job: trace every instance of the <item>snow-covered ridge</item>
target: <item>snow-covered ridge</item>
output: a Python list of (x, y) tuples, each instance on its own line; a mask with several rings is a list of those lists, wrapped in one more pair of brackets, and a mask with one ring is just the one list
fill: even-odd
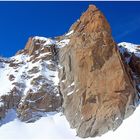
[(66, 46), (66, 44), (67, 46), (70, 41), (69, 36), (71, 36), (74, 32), (74, 30), (72, 30), (66, 34), (65, 35), (63, 39), (58, 41), (59, 40), (56, 40), (49, 38), (37, 36), (33, 37), (33, 40), (40, 40), (38, 41), (42, 42), (43, 46), (46, 47), (44, 46), (49, 47), (51, 45), (56, 45), (57, 48), (62, 48)]
[[(17, 53), (16, 55), (7, 59), (5, 58), (0, 58), (0, 84), (3, 85), (0, 89), (0, 108), (3, 111), (0, 117), (3, 118), (8, 110), (6, 109), (17, 108), (18, 115), (21, 120), (27, 121), (35, 117), (35, 119), (42, 116), (44, 112), (53, 111), (57, 111), (61, 104), (61, 96), (59, 92), (58, 83), (59, 85), (58, 71), (59, 67), (57, 54), (60, 48), (66, 47), (70, 41), (69, 37), (73, 32), (67, 34), (67, 36), (63, 36), (60, 38), (53, 39), (49, 38), (36, 36), (29, 38), (25, 48)], [(11, 102), (9, 107), (6, 97)], [(12, 100), (16, 100), (16, 104), (14, 101)]]
[[(1, 58), (1, 61), (9, 61), (9, 63), (5, 63), (1, 62), (0, 65), (1, 66), (0, 73), (0, 84), (1, 84), (5, 85), (1, 87), (0, 90), (0, 95), (4, 94), (8, 94), (12, 88), (15, 86), (11, 83), (18, 82), (22, 82), (26, 84), (26, 89), (25, 91), (29, 90), (30, 86), (30, 81), (31, 83), (32, 79), (38, 76), (43, 74), (47, 77), (49, 81), (51, 80), (57, 85), (59, 80), (58, 80), (57, 76), (58, 72), (51, 71), (46, 69), (44, 70), (42, 66), (43, 64), (46, 65), (50, 65), (54, 62), (49, 61), (51, 60), (45, 61), (41, 61), (41, 57), (48, 55), (50, 54), (48, 53), (43, 53), (39, 55), (38, 58), (40, 58), (40, 61), (33, 63), (33, 61), (30, 61), (31, 57), (27, 54), (22, 54), (16, 55), (8, 59), (4, 58)], [(36, 36), (31, 39), (36, 40), (38, 40), (43, 43), (43, 47), (48, 47), (51, 45), (56, 45), (57, 48), (61, 48), (67, 46), (69, 42), (71, 40), (67, 38), (59, 41), (44, 37), (43, 37)], [(30, 76), (32, 75), (33, 78), (28, 79), (24, 78), (24, 80), (20, 77), (23, 76), (28, 75), (28, 71), (35, 67), (37, 67), (38, 71), (39, 71), (37, 74), (30, 74)], [(15, 68), (11, 67), (10, 66), (9, 68), (10, 62), (15, 62), (13, 63), (19, 65), (19, 66)], [(9, 80), (9, 76), (12, 75), (14, 76), (14, 80), (12, 81)], [(74, 32), (72, 31), (65, 35), (68, 36), (72, 34)], [(54, 76), (54, 77), (52, 76), (53, 74)], [(43, 51), (43, 48), (42, 49)], [(37, 52), (36, 53), (37, 55)]]
[(74, 32), (74, 30), (72, 30), (68, 32), (65, 36), (69, 36), (73, 34)]
[(33, 39), (33, 40), (37, 40), (42, 41), (42, 45), (45, 47), (50, 47), (48, 46), (55, 45), (56, 47), (57, 48), (62, 48), (69, 44), (70, 40), (71, 39), (66, 38), (59, 41), (48, 38), (35, 36)]
[[(10, 58), (11, 61), (15, 61), (14, 62), (13, 64), (15, 65), (17, 64), (18, 66), (14, 68), (9, 66), (11, 64), (9, 63), (4, 65), (4, 67), (0, 69), (0, 84), (3, 85), (0, 89), (0, 95), (5, 94), (9, 94), (13, 87), (14, 87), (13, 83), (18, 82), (23, 83), (25, 86), (24, 93), (25, 93), (30, 89), (32, 89), (34, 92), (37, 87), (32, 87), (31, 82), (33, 79), (39, 77), (41, 75), (47, 78), (49, 83), (49, 81), (52, 81), (56, 86), (59, 82), (57, 77), (58, 72), (47, 69), (47, 65), (50, 65), (54, 63), (51, 60), (41, 61), (41, 57), (40, 56), (40, 60), (34, 63), (32, 62), (34, 61), (30, 61), (29, 62), (30, 58), (28, 55), (20, 54)], [(14, 77), (12, 81), (9, 80), (9, 76), (11, 75), (15, 76)], [(36, 72), (30, 72), (34, 69), (36, 69)], [(46, 67), (45, 69), (43, 68)], [(54, 77), (51, 76), (53, 75)], [(45, 53), (44, 54), (45, 56)], [(32, 78), (29, 78), (30, 77)]]
[(132, 53), (133, 53), (138, 57), (140, 57), (140, 45), (126, 42), (122, 42), (117, 45), (122, 47), (119, 47), (119, 50), (122, 52), (120, 53), (124, 53), (126, 51)]
[(44, 46), (48, 45), (52, 45), (56, 44), (56, 41), (49, 38), (42, 37), (36, 36), (32, 38), (34, 39), (32, 40), (39, 40), (44, 42)]

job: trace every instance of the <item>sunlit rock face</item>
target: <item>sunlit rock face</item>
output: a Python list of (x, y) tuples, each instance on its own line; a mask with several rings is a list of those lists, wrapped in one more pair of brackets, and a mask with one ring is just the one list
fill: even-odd
[(139, 47), (132, 44), (131, 48), (135, 48), (134, 52), (129, 50), (130, 45), (126, 43), (120, 43), (118, 46), (113, 40), (110, 27), (106, 19), (100, 10), (95, 5), (90, 5), (86, 12), (72, 25), (68, 33), (53, 39), (49, 38), (34, 36), (36, 37), (30, 37), (24, 49), (17, 52), (17, 54), (10, 58), (0, 58), (0, 85), (2, 85), (0, 89), (0, 119), (2, 120), (6, 115), (8, 110), (12, 109), (16, 110), (18, 116), (21, 121), (32, 122), (43, 116), (48, 112), (63, 112), (72, 128), (75, 128), (79, 137), (92, 137), (99, 136), (111, 130), (115, 130), (120, 126), (124, 119), (132, 114), (137, 104), (138, 98), (137, 90), (140, 91), (139, 85), (140, 81), (138, 76), (140, 73), (139, 57), (138, 53)]
[(93, 137), (101, 135), (105, 133), (110, 130), (114, 130), (118, 128), (124, 119), (124, 118), (128, 116), (133, 112), (135, 108), (134, 103), (135, 93), (136, 95), (134, 84), (125, 64), (122, 60), (118, 51), (117, 46), (113, 39), (112, 39), (110, 27), (106, 19), (100, 10), (94, 6), (90, 5), (86, 12), (79, 19), (71, 28), (74, 32), (71, 37), (68, 46), (61, 49), (59, 54), (59, 58), (62, 68), (60, 72), (60, 89), (63, 95), (64, 101), (63, 105), (65, 114), (72, 128), (76, 128), (78, 136), (83, 137)]

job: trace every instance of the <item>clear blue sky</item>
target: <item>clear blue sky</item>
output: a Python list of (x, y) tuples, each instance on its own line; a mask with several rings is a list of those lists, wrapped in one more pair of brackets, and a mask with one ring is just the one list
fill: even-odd
[(61, 35), (67, 32), (72, 23), (76, 21), (80, 16), (87, 8), (89, 4), (95, 4), (104, 14), (108, 20), (112, 28), (112, 33), (114, 38), (116, 42), (120, 42), (125, 41), (140, 44), (140, 2), (0, 2), (0, 55), (8, 57), (13, 55), (20, 49), (24, 48), (29, 36), (39, 36), (52, 37), (56, 36)]

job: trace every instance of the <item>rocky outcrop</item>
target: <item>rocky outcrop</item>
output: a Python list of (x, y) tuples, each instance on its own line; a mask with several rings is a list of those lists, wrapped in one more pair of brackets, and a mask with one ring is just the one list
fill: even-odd
[(132, 54), (131, 59), (129, 64), (131, 68), (132, 68), (135, 73), (140, 74), (140, 58), (138, 57), (134, 54)]
[(64, 110), (64, 113), (72, 128), (77, 129), (77, 135), (81, 137), (92, 137), (99, 136), (110, 130), (116, 130), (127, 116), (128, 117), (135, 109), (135, 101), (138, 97), (136, 93), (139, 88), (140, 78), (135, 78), (140, 71), (140, 59), (135, 55), (126, 51), (120, 54), (117, 47), (118, 47), (112, 38), (110, 26), (101, 11), (93, 5), (90, 5), (86, 12), (83, 14), (77, 22), (72, 25), (68, 33), (58, 37), (53, 40), (49, 38), (39, 37), (30, 37), (24, 49), (20, 51), (14, 56), (8, 59), (0, 58), (0, 84), (6, 83), (5, 86), (0, 88), (0, 119), (4, 118), (7, 110), (12, 108), (16, 109), (18, 117), (23, 121), (28, 122), (33, 122), (48, 112)]
[(36, 120), (41, 117), (42, 117), (43, 113), (47, 112), (58, 111), (59, 111), (59, 107), (61, 106), (61, 97), (59, 96), (53, 95), (52, 91), (51, 93), (47, 93), (46, 94), (47, 90), (43, 92), (34, 93), (30, 93), (32, 92), (27, 93), (27, 95), (23, 97), (21, 102), (20, 103), (18, 107), (18, 115), (19, 113), (18, 117), (23, 121), (30, 122), (32, 122)]
[[(139, 96), (139, 97), (135, 99), (139, 100), (140, 86), (139, 87), (140, 83), (140, 46), (138, 45), (136, 45), (131, 43), (121, 42), (123, 43), (119, 43), (118, 46), (119, 52), (120, 50), (121, 58), (122, 58), (124, 63), (128, 66), (129, 70), (128, 70), (135, 83), (137, 91), (138, 91), (138, 94), (135, 96)], [(137, 105), (137, 100), (136, 103)]]
[(0, 116), (1, 120), (5, 115), (8, 110), (8, 109), (15, 108), (17, 111), (18, 117), (23, 121), (30, 122), (34, 121), (42, 116), (47, 112), (55, 111), (59, 111), (60, 108), (62, 103), (62, 98), (59, 92), (58, 85), (58, 49), (55, 44), (55, 41), (46, 38), (40, 37), (32, 37), (34, 38), (29, 38), (29, 39), (25, 48), (17, 53), (14, 57), (10, 58), (9, 61), (4, 60), (6, 59), (1, 59), (1, 69), (0, 69), (2, 81), (9, 85), (8, 89), (4, 89), (3, 93), (0, 93), (0, 109), (1, 111)]
[(118, 52), (116, 43), (112, 39), (110, 26), (104, 16), (99, 9), (92, 5), (90, 5), (88, 9), (73, 26), (72, 26), (70, 30), (74, 30), (74, 32), (71, 36), (68, 46), (61, 49), (59, 56), (60, 63), (62, 67), (59, 74), (60, 80), (60, 89), (62, 93), (64, 100), (63, 106), (64, 110), (64, 113), (72, 128), (76, 128), (78, 136), (83, 137), (92, 137), (99, 136), (105, 133), (110, 130), (116, 130), (121, 124), (125, 117), (129, 116), (135, 109), (134, 103), (135, 93), (136, 95), (134, 84), (127, 70), (125, 65), (120, 56), (119, 52)]
[[(32, 88), (30, 88), (22, 98), (20, 102), (17, 110), (18, 114), (18, 117), (23, 121), (30, 122), (34, 121), (44, 115), (45, 111), (46, 112), (58, 111), (61, 106), (61, 97), (59, 93), (58, 85), (54, 85), (54, 84), (51, 78), (49, 80), (47, 76), (48, 75), (50, 75), (50, 77), (57, 77), (57, 68), (58, 70), (57, 61), (57, 49), (55, 45), (49, 39), (49, 43), (45, 44), (48, 40), (43, 38), (36, 37), (34, 38), (29, 38), (29, 39), (25, 48), (25, 53), (29, 55), (30, 56), (30, 60), (29, 61), (33, 63), (39, 63), (37, 62), (42, 61), (42, 63), (40, 62), (40, 64), (43, 70), (42, 72), (47, 71), (46, 75), (41, 74), (39, 67), (37, 65), (28, 70), (28, 75), (39, 75), (37, 76), (31, 80), (30, 84)], [(33, 88), (36, 88), (35, 92)]]
[[(0, 91), (0, 120), (5, 117), (7, 110), (13, 108), (17, 108), (19, 102), (21, 98), (21, 93), (18, 86), (15, 86), (11, 88), (8, 92), (9, 93), (5, 93), (5, 91)], [(5, 65), (10, 65), (11, 61), (8, 59), (4, 58), (0, 58), (0, 73), (4, 73), (3, 69), (5, 68)], [(9, 83), (4, 83), (4, 81), (2, 81), (4, 79), (2, 75), (0, 75), (1, 79), (2, 77), (1, 83), (2, 83), (1, 88), (4, 86), (6, 86), (4, 85)], [(13, 81), (14, 77), (13, 75), (8, 75), (7, 73), (8, 80)], [(1, 121), (0, 124), (1, 126)]]
[(16, 86), (6, 95), (4, 95), (0, 96), (0, 120), (5, 117), (8, 110), (9, 109), (16, 109), (17, 108), (21, 98), (21, 94), (20, 90), (18, 90)]

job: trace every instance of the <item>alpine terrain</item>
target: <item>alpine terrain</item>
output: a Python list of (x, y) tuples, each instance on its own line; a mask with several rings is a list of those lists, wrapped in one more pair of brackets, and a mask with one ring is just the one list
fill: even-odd
[[(27, 139), (31, 138), (54, 139), (67, 139), (65, 138), (76, 139), (100, 136), (111, 130), (115, 132), (110, 135), (110, 132), (98, 139), (114, 139), (120, 130), (125, 133), (125, 123), (124, 119), (126, 119), (128, 131), (131, 129), (131, 122), (140, 117), (140, 113), (138, 114), (139, 107), (133, 115), (133, 113), (139, 104), (140, 80), (140, 46), (125, 42), (116, 44), (112, 37), (110, 25), (100, 10), (95, 5), (90, 5), (86, 12), (72, 25), (67, 34), (53, 38), (48, 38), (36, 36), (34, 37), (30, 37), (24, 49), (17, 52), (15, 56), (8, 58), (0, 57), (0, 126), (0, 138), (18, 139), (22, 138)], [(16, 133), (20, 128), (23, 134)], [(134, 139), (140, 139), (140, 135)], [(128, 139), (122, 136), (121, 139)], [(30, 134), (34, 132), (34, 137)], [(127, 118), (132, 114), (131, 118)], [(46, 133), (39, 132), (40, 130)], [(132, 139), (132, 137), (128, 135)]]

